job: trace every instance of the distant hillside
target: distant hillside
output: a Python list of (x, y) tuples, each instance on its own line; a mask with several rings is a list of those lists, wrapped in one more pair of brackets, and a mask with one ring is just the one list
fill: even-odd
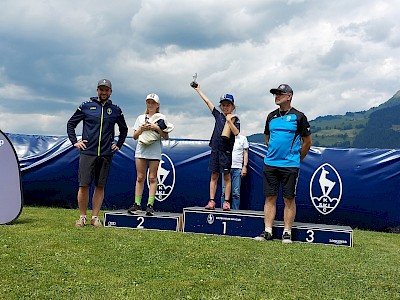
[[(385, 149), (400, 148), (400, 90), (392, 98), (377, 107), (372, 108), (366, 111), (354, 112), (348, 112), (344, 115), (330, 115), (319, 117), (310, 121), (314, 146), (329, 147), (354, 148), (380, 148)], [(265, 139), (263, 133), (254, 134), (248, 137), (249, 142), (265, 143)]]

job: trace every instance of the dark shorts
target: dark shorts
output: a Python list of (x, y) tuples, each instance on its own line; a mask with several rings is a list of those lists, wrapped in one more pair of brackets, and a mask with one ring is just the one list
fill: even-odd
[(209, 163), (208, 170), (211, 172), (226, 173), (230, 173), (232, 161), (232, 153), (233, 152), (229, 151), (211, 150), (210, 160)]
[(284, 198), (290, 199), (294, 199), (296, 194), (296, 190), (299, 172), (299, 168), (291, 167), (276, 167), (270, 166), (263, 164), (263, 191), (265, 196), (273, 196), (278, 195), (280, 184), (282, 187), (282, 194)]
[(79, 163), (79, 170), (78, 174), (79, 182), (79, 186), (90, 186), (94, 178), (95, 186), (105, 186), (108, 178), (108, 176), (112, 161), (112, 156), (94, 156), (82, 154), (81, 153)]

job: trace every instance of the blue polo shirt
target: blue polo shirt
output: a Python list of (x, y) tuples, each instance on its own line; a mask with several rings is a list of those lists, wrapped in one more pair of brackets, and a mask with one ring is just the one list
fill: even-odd
[(270, 113), (267, 118), (264, 133), (265, 135), (269, 135), (269, 140), (267, 154), (264, 159), (265, 165), (280, 167), (296, 167), (300, 168), (300, 159), (301, 137), (311, 135), (310, 126), (306, 117), (303, 113), (292, 107), (285, 115), (281, 116), (279, 109), (276, 110)]

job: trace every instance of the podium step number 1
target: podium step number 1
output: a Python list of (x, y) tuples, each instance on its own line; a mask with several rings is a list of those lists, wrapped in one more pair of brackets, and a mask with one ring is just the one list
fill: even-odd
[[(200, 207), (184, 208), (183, 217), (184, 221), (183, 226), (183, 231), (186, 232), (235, 236), (253, 238), (260, 234), (264, 227), (264, 219), (263, 212), (259, 211), (245, 211), (241, 210), (231, 211), (225, 211), (218, 209), (210, 211)], [(341, 226), (305, 223), (298, 223), (294, 222), (292, 229), (292, 240), (299, 242), (326, 244), (352, 247), (353, 232), (350, 226)], [(281, 239), (284, 227), (282, 221), (275, 221), (273, 228), (273, 235), (274, 239)]]

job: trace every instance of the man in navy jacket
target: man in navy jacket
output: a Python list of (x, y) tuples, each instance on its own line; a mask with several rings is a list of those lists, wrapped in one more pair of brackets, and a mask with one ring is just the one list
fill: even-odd
[[(106, 184), (114, 153), (121, 148), (127, 136), (128, 130), (122, 110), (109, 99), (112, 93), (112, 84), (108, 79), (103, 79), (98, 82), (97, 89), (98, 97), (91, 97), (89, 101), (83, 102), (68, 121), (67, 126), (68, 137), (73, 145), (80, 150), (79, 171), (79, 187), (77, 199), (80, 212), (80, 217), (76, 222), (76, 227), (82, 227), (86, 225), (86, 216), (88, 207), (90, 187), (94, 178), (95, 187), (92, 199), (92, 214), (91, 225), (98, 227), (103, 226), (98, 217), (99, 212), (101, 208), (104, 196), (104, 188)], [(76, 126), (83, 120), (82, 140), (78, 141), (75, 131)], [(117, 143), (114, 143), (115, 133), (115, 123), (119, 128), (119, 137)]]

